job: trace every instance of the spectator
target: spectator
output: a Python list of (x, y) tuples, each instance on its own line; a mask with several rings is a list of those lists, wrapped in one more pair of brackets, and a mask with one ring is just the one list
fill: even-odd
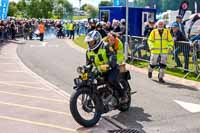
[(27, 40), (29, 33), (29, 25), (27, 21), (24, 23), (23, 29), (24, 39)]
[(4, 23), (2, 19), (0, 22), (0, 42), (3, 42), (4, 40), (4, 30), (5, 26), (4, 28)]
[(62, 22), (57, 22), (56, 29), (57, 27), (57, 37), (59, 38), (63, 37), (64, 39), (63, 27), (61, 23)]
[(8, 21), (6, 21), (4, 25), (5, 25), (4, 30), (4, 38), (6, 41), (10, 38), (8, 36), (9, 34), (9, 28)]
[(120, 27), (120, 32), (118, 33), (121, 41), (122, 41), (124, 45), (125, 42), (125, 38), (126, 30), (126, 20), (125, 19), (121, 19), (120, 24), (121, 22)]
[(164, 20), (159, 20), (157, 23), (157, 28), (153, 30), (150, 34), (148, 39), (148, 43), (151, 53), (149, 68), (148, 73), (148, 77), (151, 78), (152, 78), (152, 74), (153, 70), (157, 65), (158, 58), (159, 60), (160, 58), (159, 65), (159, 72), (158, 76), (159, 82), (164, 83), (165, 83), (164, 78), (165, 69), (167, 65), (167, 62), (168, 52), (172, 50), (173, 48), (174, 42), (169, 30), (165, 28), (164, 29), (164, 24), (165, 24)]
[(34, 29), (33, 22), (34, 21), (28, 21), (29, 33), (29, 39), (32, 40), (33, 36)]
[(80, 34), (79, 31), (80, 33), (80, 24), (78, 23), (76, 23), (75, 28), (77, 36), (81, 35)]
[(102, 38), (106, 37), (107, 35), (107, 33), (102, 29), (102, 25), (101, 22), (98, 22), (96, 25), (96, 30), (101, 34)]
[(68, 28), (68, 23), (66, 21), (63, 26), (64, 28), (64, 33), (66, 37), (66, 34), (68, 38), (69, 36), (69, 35), (68, 31), (69, 33)]
[(179, 43), (176, 41), (187, 41), (186, 38), (180, 30), (179, 27), (179, 26), (176, 22), (172, 24), (172, 36), (175, 43), (174, 57), (176, 64), (175, 68), (176, 67), (182, 67), (182, 65), (178, 55), (182, 52), (184, 57), (184, 72), (188, 72), (189, 66), (189, 59), (190, 45), (187, 43)]
[(43, 41), (44, 40), (44, 36), (45, 28), (44, 23), (41, 21), (38, 28), (39, 28), (39, 31), (40, 41)]
[(183, 26), (182, 20), (182, 16), (178, 15), (177, 17), (176, 15), (176, 23), (178, 24), (180, 32), (182, 32), (183, 35), (186, 36), (185, 31), (184, 24)]
[(70, 36), (69, 39), (73, 39), (74, 41), (74, 37), (75, 33), (74, 34), (75, 30), (75, 25), (72, 20), (69, 25)]
[(17, 28), (14, 20), (12, 20), (11, 25), (11, 39), (14, 40), (15, 40), (16, 30)]
[(152, 20), (150, 20), (145, 27), (144, 33), (144, 37), (147, 37), (148, 38), (151, 32), (154, 28), (154, 26), (155, 22)]
[[(200, 26), (198, 29), (198, 34), (191, 38), (190, 41), (192, 42), (192, 46), (195, 47), (197, 48), (195, 49), (200, 49)], [(197, 50), (196, 53), (197, 51), (197, 58), (200, 58), (200, 51)], [(196, 45), (198, 40), (198, 45), (195, 46), (195, 43)]]
[(112, 25), (112, 31), (116, 33), (120, 32), (121, 31), (120, 28), (119, 21), (115, 19), (114, 18)]
[(94, 20), (90, 20), (88, 28), (88, 34), (91, 30), (92, 31), (96, 29), (96, 22)]
[(112, 30), (111, 23), (109, 22), (107, 22), (105, 28), (105, 30), (107, 34)]

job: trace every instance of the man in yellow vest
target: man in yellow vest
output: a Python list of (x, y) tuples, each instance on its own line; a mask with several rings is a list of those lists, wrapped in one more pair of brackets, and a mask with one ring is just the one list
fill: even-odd
[(152, 78), (153, 67), (154, 69), (157, 65), (158, 59), (159, 61), (159, 65), (158, 63), (159, 68), (159, 72), (158, 77), (160, 83), (165, 83), (164, 79), (163, 81), (164, 73), (164, 69), (165, 71), (167, 61), (168, 53), (173, 50), (173, 48), (174, 42), (171, 34), (169, 30), (165, 28), (164, 29), (165, 24), (164, 20), (159, 20), (157, 23), (157, 28), (153, 30), (150, 34), (149, 38), (148, 39), (148, 43), (151, 53), (150, 62), (148, 72), (148, 77), (151, 78)]
[(74, 34), (75, 26), (72, 20), (69, 24), (69, 28), (68, 26), (70, 34), (69, 40), (70, 39), (72, 39), (70, 38), (74, 39)]

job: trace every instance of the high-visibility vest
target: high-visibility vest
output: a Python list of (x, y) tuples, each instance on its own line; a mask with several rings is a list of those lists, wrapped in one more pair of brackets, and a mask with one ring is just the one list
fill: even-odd
[(167, 29), (163, 29), (162, 37), (161, 37), (159, 32), (158, 29), (154, 29), (150, 34), (148, 40), (148, 44), (151, 51), (151, 53), (156, 54), (166, 54), (168, 53), (168, 49), (170, 48), (173, 49), (174, 43), (172, 36), (169, 30)]
[(64, 26), (64, 30), (68, 30), (68, 24), (66, 23), (62, 26)]
[(40, 33), (44, 33), (45, 31), (45, 29), (44, 24), (40, 24), (39, 27), (39, 31)]
[[(115, 50), (117, 58), (117, 62), (118, 64), (122, 64), (125, 58), (124, 53), (124, 48), (123, 44), (119, 38), (116, 38), (116, 39), (113, 49)], [(108, 38), (109, 37), (105, 37), (101, 40), (107, 43), (109, 43)]]
[(97, 68), (100, 72), (101, 71), (99, 67), (102, 65), (103, 65), (107, 64), (109, 60), (106, 53), (106, 49), (105, 46), (101, 46), (96, 54), (94, 51), (90, 50), (87, 51), (87, 57), (90, 61), (93, 57), (94, 61), (94, 64)]
[(124, 48), (123, 44), (120, 39), (117, 38), (116, 41), (114, 48), (116, 50), (117, 56), (117, 62), (118, 64), (122, 64), (125, 58), (124, 53)]
[(74, 24), (72, 23), (70, 23), (68, 28), (70, 31), (74, 30)]

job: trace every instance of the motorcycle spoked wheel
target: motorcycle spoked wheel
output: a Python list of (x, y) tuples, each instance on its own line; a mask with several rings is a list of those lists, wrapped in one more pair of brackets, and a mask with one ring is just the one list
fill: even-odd
[[(91, 127), (97, 124), (101, 117), (100, 104), (100, 99), (99, 101), (98, 96), (92, 96), (89, 90), (82, 88), (73, 93), (70, 99), (70, 110), (72, 115), (76, 122), (85, 127)], [(90, 117), (91, 116), (93, 117)]]
[(117, 109), (122, 112), (128, 111), (131, 105), (131, 89), (129, 84), (128, 81), (124, 80), (120, 80), (120, 83), (123, 87), (127, 89), (128, 101), (127, 103), (121, 104), (119, 108)]

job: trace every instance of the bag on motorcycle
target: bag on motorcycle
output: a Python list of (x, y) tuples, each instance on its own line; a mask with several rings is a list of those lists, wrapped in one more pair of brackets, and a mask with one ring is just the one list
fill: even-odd
[(120, 73), (122, 73), (126, 72), (126, 64), (121, 64), (119, 65)]

